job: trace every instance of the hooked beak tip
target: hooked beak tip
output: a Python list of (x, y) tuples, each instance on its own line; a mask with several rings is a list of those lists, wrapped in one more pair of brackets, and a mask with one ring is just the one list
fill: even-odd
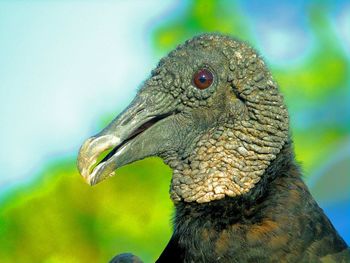
[(102, 135), (104, 136), (92, 137), (86, 140), (80, 148), (77, 160), (77, 166), (79, 171), (85, 182), (92, 186), (98, 183), (105, 178), (99, 178), (100, 174), (99, 173), (103, 167), (102, 163), (96, 165), (97, 160), (101, 153), (116, 146), (119, 143), (120, 139), (112, 135)]

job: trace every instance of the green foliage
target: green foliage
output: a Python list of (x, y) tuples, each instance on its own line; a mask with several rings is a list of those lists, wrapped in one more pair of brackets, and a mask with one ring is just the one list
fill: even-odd
[(175, 47), (180, 43), (198, 34), (208, 32), (217, 32), (226, 33), (241, 38), (239, 39), (247, 40), (249, 39), (247, 34), (245, 17), (243, 16), (235, 2), (208, 0), (200, 0), (196, 1), (188, 1), (188, 7), (178, 14), (174, 20), (166, 21), (161, 21), (161, 25), (158, 26), (154, 32), (153, 42), (156, 51), (160, 51), (162, 54), (165, 51), (169, 51)]
[[(335, 99), (347, 97), (350, 80), (350, 70), (349, 61), (337, 38), (327, 12), (328, 2), (318, 3), (311, 3), (306, 13), (310, 32), (313, 38), (314, 43), (311, 50), (301, 62), (290, 65), (270, 65), (274, 77), (279, 84), (284, 95), (292, 118), (291, 124), (295, 144), (296, 156), (303, 164), (307, 176), (311, 174), (314, 169), (328, 157), (327, 153), (334, 152), (339, 146), (339, 142), (345, 138), (350, 130), (350, 126), (345, 123), (336, 123), (336, 127), (329, 119), (329, 124), (321, 122), (307, 123), (307, 128), (302, 128), (304, 123), (296, 123), (293, 118), (297, 113), (306, 112), (313, 108), (332, 107)], [(159, 25), (154, 32), (154, 49), (163, 55), (179, 43), (200, 33), (213, 31), (227, 34), (255, 45), (256, 39), (253, 33), (249, 31), (251, 27), (235, 1), (213, 0), (201, 0), (197, 1), (190, 1), (187, 8), (182, 10), (178, 16)], [(320, 151), (314, 151), (316, 147)]]
[[(0, 262), (106, 262), (116, 254), (124, 252), (135, 253), (148, 263), (154, 261), (161, 252), (171, 235), (171, 225), (172, 205), (168, 195), (171, 172), (159, 159), (151, 158), (120, 168), (115, 176), (94, 187), (90, 187), (83, 182), (76, 170), (74, 159), (47, 166), (37, 180), (28, 185), (20, 187), (2, 202), (0, 213)], [(292, 120), (291, 124), (298, 158), (302, 163), (308, 175), (329, 158), (330, 154), (339, 148), (349, 132), (349, 124), (317, 121), (302, 125), (293, 118), (296, 114), (306, 112), (312, 108), (321, 109), (334, 106), (334, 100), (344, 97), (348, 93), (349, 79), (349, 61), (338, 44), (333, 29), (323, 8), (311, 6), (308, 15), (309, 29), (314, 38), (315, 45), (301, 62), (291, 65), (272, 65), (273, 74), (280, 85), (290, 109)], [(161, 21), (153, 33), (153, 43), (158, 56), (163, 55), (184, 40), (198, 33), (216, 31), (226, 33), (254, 44), (256, 40), (249, 30), (248, 21), (234, 1), (208, 1), (192, 1), (169, 20)]]
[(160, 159), (151, 158), (117, 170), (116, 176), (94, 187), (85, 184), (78, 173), (72, 160), (48, 166), (39, 179), (30, 186), (23, 186), (5, 200), (5, 206), (0, 212), (0, 254), (1, 262), (29, 262), (106, 262), (116, 254), (129, 251), (139, 255), (147, 262), (154, 261), (165, 246), (171, 234), (171, 227), (172, 205), (168, 195), (168, 191), (171, 171)]

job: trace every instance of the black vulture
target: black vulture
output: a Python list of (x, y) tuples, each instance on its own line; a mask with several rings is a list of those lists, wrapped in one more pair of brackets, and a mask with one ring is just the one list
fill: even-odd
[[(145, 82), (130, 105), (99, 133), (85, 141), (80, 150), (78, 161), (79, 171), (88, 183), (94, 185), (115, 173), (116, 168), (150, 156), (160, 156), (173, 170), (170, 191), (171, 198), (175, 206), (174, 231), (171, 239), (157, 262), (350, 262), (350, 252), (345, 243), (311, 195), (301, 176), (301, 171), (295, 160), (289, 125), (289, 114), (278, 86), (260, 55), (247, 44), (224, 35), (211, 33), (197, 36), (185, 42), (162, 59)], [(113, 259), (112, 262), (139, 262), (132, 254), (124, 254)], [(97, 163), (99, 156), (106, 151), (111, 152)]]

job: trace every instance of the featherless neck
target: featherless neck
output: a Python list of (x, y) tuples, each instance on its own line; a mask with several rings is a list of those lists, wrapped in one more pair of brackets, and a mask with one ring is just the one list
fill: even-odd
[[(193, 210), (198, 211), (197, 215), (203, 219), (207, 216), (211, 218), (230, 218), (233, 220), (241, 219), (246, 216), (249, 217), (250, 214), (254, 214), (256, 205), (263, 202), (266, 197), (272, 194), (270, 189), (274, 187), (274, 181), (278, 178), (283, 181), (285, 176), (288, 180), (291, 177), (301, 178), (298, 166), (295, 163), (293, 150), (291, 141), (289, 141), (282, 147), (281, 151), (266, 170), (260, 181), (247, 193), (234, 197), (225, 197), (221, 199), (206, 203), (188, 202), (180, 202), (176, 203), (177, 216), (189, 214), (193, 215)], [(292, 170), (295, 173), (287, 173)], [(202, 220), (198, 218), (195, 220)]]

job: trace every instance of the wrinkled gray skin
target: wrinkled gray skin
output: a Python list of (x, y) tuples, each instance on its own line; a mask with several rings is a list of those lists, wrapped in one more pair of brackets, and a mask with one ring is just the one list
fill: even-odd
[[(136, 97), (126, 109), (102, 131), (85, 142), (81, 148), (78, 161), (78, 168), (87, 182), (93, 185), (114, 174), (116, 168), (150, 156), (160, 156), (173, 170), (171, 196), (174, 202), (182, 201), (203, 203), (229, 196), (237, 196), (247, 192), (258, 182), (269, 164), (276, 156), (288, 138), (288, 114), (278, 89), (263, 61), (255, 51), (244, 43), (232, 39), (228, 37), (214, 34), (198, 36), (181, 45), (162, 60), (139, 91)], [(194, 85), (193, 76), (201, 68), (209, 69), (214, 74), (214, 81), (208, 89), (200, 90)], [(114, 149), (112, 153), (95, 167), (98, 156), (104, 151)]]
[[(205, 258), (208, 263), (220, 259), (224, 262), (244, 262), (267, 261), (266, 252), (275, 263), (284, 257), (308, 259), (339, 252), (347, 247), (311, 196), (300, 178), (298, 168), (295, 164), (290, 141), (288, 113), (278, 88), (260, 56), (246, 44), (218, 34), (206, 34), (194, 38), (181, 45), (162, 60), (143, 85), (130, 105), (100, 133), (88, 139), (80, 149), (78, 160), (79, 171), (89, 184), (94, 185), (114, 174), (117, 168), (150, 156), (159, 156), (173, 169), (170, 195), (176, 206), (174, 234), (158, 262), (168, 262), (168, 259), (187, 262), (198, 262)], [(198, 89), (193, 80), (194, 74), (204, 67), (214, 75), (214, 82), (205, 90)], [(112, 262), (141, 262), (138, 258), (130, 254), (123, 254), (114, 258)], [(97, 164), (98, 157), (106, 151), (111, 152)], [(265, 193), (262, 189), (269, 179), (271, 184)], [(272, 181), (275, 175), (274, 168), (279, 167), (278, 177)], [(338, 254), (340, 258), (348, 258), (349, 250), (345, 256)], [(288, 218), (295, 218), (290, 223)], [(249, 201), (246, 205), (242, 200)]]

